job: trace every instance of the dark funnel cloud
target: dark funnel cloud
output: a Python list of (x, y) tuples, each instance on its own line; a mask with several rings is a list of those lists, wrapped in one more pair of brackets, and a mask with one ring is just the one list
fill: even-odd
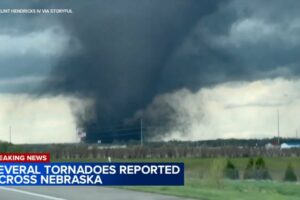
[[(99, 140), (106, 142), (121, 140), (140, 139), (140, 118), (144, 120), (145, 132), (147, 127), (152, 126), (156, 130), (146, 132), (145, 135), (150, 138), (163, 138), (169, 128), (176, 125), (176, 109), (169, 105), (168, 98), (158, 98), (166, 94), (170, 94), (184, 88), (193, 92), (203, 88), (227, 82), (260, 80), (280, 77), (291, 80), (299, 79), (300, 69), (300, 13), (300, 1), (292, 0), (274, 0), (270, 1), (252, 0), (244, 1), (236, 0), (87, 0), (1, 0), (0, 8), (19, 8), (32, 9), (55, 8), (59, 9), (68, 8), (73, 10), (73, 14), (6, 14), (1, 14), (0, 23), (0, 93), (25, 93), (33, 95), (59, 95), (74, 96), (84, 99), (91, 99), (95, 105), (85, 111), (80, 110), (83, 106), (72, 105), (77, 119), (78, 126), (87, 132), (87, 141), (92, 142)], [(16, 43), (18, 47), (14, 51), (11, 42)], [(44, 42), (40, 47), (35, 43), (40, 43), (42, 37)]]
[[(147, 107), (158, 95), (186, 88), (194, 91), (202, 88), (229, 81), (248, 81), (260, 79), (279, 77), (297, 78), (299, 74), (299, 62), (300, 40), (298, 34), (300, 30), (299, 5), (296, 1), (272, 1), (272, 4), (260, 1), (176, 0), (91, 0), (87, 1), (47, 1), (48, 6), (72, 8), (74, 13), (70, 15), (60, 15), (58, 19), (72, 39), (69, 43), (69, 51), (76, 49), (76, 53), (64, 53), (50, 73), (50, 81), (46, 83), (43, 93), (73, 95), (83, 98), (89, 98), (94, 100), (94, 106), (90, 112), (94, 118), (78, 116), (78, 125), (87, 131), (87, 141), (92, 142), (99, 140), (106, 142), (111, 142), (115, 140), (139, 139), (139, 119), (132, 120), (137, 112)], [(169, 125), (168, 120), (175, 111), (166, 106), (159, 107), (160, 115), (152, 115), (158, 117), (152, 120), (147, 118), (145, 126), (155, 122), (162, 122)], [(154, 134), (163, 134), (163, 130)]]
[[(181, 79), (188, 79), (188, 76), (182, 77), (170, 73), (170, 77), (163, 77), (167, 64), (200, 19), (215, 12), (221, 4), (214, 0), (207, 0), (203, 1), (193, 0), (184, 1), (180, 0), (165, 1), (151, 0), (137, 0), (97, 1), (79, 1), (65, 3), (73, 9), (74, 14), (70, 16), (62, 16), (61, 20), (64, 26), (79, 44), (80, 48), (77, 53), (62, 57), (51, 73), (51, 81), (47, 85), (46, 93), (75, 95), (84, 98), (92, 98), (95, 104), (93, 108), (95, 115), (93, 120), (79, 120), (78, 123), (87, 131), (87, 141), (94, 141), (101, 140), (105, 142), (110, 142), (114, 140), (138, 139), (139, 134), (130, 134), (134, 129), (120, 133), (113, 130), (118, 129), (124, 129), (136, 126), (137, 122), (124, 126), (124, 120), (134, 115), (136, 111), (145, 107), (158, 94), (184, 86), (185, 81)], [(168, 85), (169, 78), (179, 79), (179, 84)]]

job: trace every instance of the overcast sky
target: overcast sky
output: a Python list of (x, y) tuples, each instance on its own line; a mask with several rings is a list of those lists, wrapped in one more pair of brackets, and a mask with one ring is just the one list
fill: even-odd
[[(4, 0), (0, 2), (0, 9), (9, 8), (71, 8), (74, 14), (54, 15), (0, 14), (0, 140), (8, 140), (9, 125), (13, 127), (13, 142), (21, 143), (70, 142), (75, 141), (76, 127), (83, 126), (91, 140), (95, 140), (99, 133), (91, 128), (93, 123), (101, 127), (113, 127), (117, 124), (132, 122), (144, 117), (146, 125), (154, 125), (158, 122), (165, 122), (168, 131), (148, 133), (149, 139), (177, 139), (192, 140), (236, 137), (241, 138), (259, 138), (277, 136), (277, 109), (281, 117), (280, 132), (283, 137), (292, 137), (300, 126), (297, 119), (300, 112), (299, 92), (300, 86), (300, 2), (296, 0), (249, 0), (245, 1), (235, 0), (222, 1), (214, 0), (164, 0), (115, 0), (66, 1)], [(93, 109), (86, 102), (87, 98), (93, 103)]]

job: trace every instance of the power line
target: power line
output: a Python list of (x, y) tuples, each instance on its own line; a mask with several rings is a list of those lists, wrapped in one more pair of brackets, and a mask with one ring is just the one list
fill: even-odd
[(118, 127), (102, 128), (95, 128), (95, 126), (90, 129), (97, 131), (98, 132), (105, 132), (109, 131), (108, 132), (116, 130), (116, 131), (121, 130), (129, 130), (136, 129), (140, 129), (140, 125), (136, 126), (132, 126), (124, 127), (124, 126), (122, 127), (118, 126)]
[(140, 143), (140, 145), (143, 146), (145, 141), (145, 133), (160, 131), (166, 131), (169, 129), (165, 126), (156, 124), (146, 125), (143, 119), (139, 119), (139, 125), (137, 125), (137, 123), (126, 126), (125, 124), (121, 125), (106, 127), (100, 128), (100, 125), (94, 124), (96, 125), (91, 125), (89, 129), (86, 130), (88, 135), (89, 132), (97, 133), (97, 137), (102, 140), (102, 139), (106, 140), (110, 140), (127, 137), (134, 138), (136, 141), (139, 137)]
[(128, 131), (135, 131), (136, 132), (140, 130), (140, 127), (136, 127), (138, 128), (128, 128), (124, 129), (126, 128), (122, 129), (117, 129), (106, 131), (95, 131), (98, 132), (99, 134), (112, 133), (120, 133), (125, 132), (126, 133)]
[(136, 135), (137, 136), (140, 134), (136, 133), (124, 133), (126, 134), (114, 135), (102, 135), (99, 137), (107, 139), (108, 138), (125, 137), (124, 136)]
[(141, 118), (140, 125), (141, 125), (140, 130), (141, 135), (140, 136), (141, 142), (141, 146), (143, 146), (143, 121)]
[(280, 130), (279, 117), (279, 111), (277, 108), (277, 115), (278, 129), (278, 145), (280, 145), (280, 137), (279, 139), (280, 135)]
[(9, 127), (9, 142), (11, 145), (12, 141), (12, 129), (10, 125)]

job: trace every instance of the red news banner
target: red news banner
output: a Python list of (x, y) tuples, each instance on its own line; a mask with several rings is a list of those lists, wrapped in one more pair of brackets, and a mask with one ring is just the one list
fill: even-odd
[(50, 162), (50, 154), (48, 153), (0, 153), (0, 162), (9, 162), (13, 163), (20, 162), (34, 162), (38, 163), (45, 162)]

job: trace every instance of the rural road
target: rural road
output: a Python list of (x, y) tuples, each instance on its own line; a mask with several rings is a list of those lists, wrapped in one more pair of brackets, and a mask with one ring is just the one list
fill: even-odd
[(55, 187), (57, 186), (45, 187), (0, 187), (0, 199), (3, 200), (98, 200), (102, 199), (107, 200), (160, 200), (183, 200), (183, 198), (179, 198), (155, 194), (139, 192), (127, 190), (117, 189), (105, 187)]

